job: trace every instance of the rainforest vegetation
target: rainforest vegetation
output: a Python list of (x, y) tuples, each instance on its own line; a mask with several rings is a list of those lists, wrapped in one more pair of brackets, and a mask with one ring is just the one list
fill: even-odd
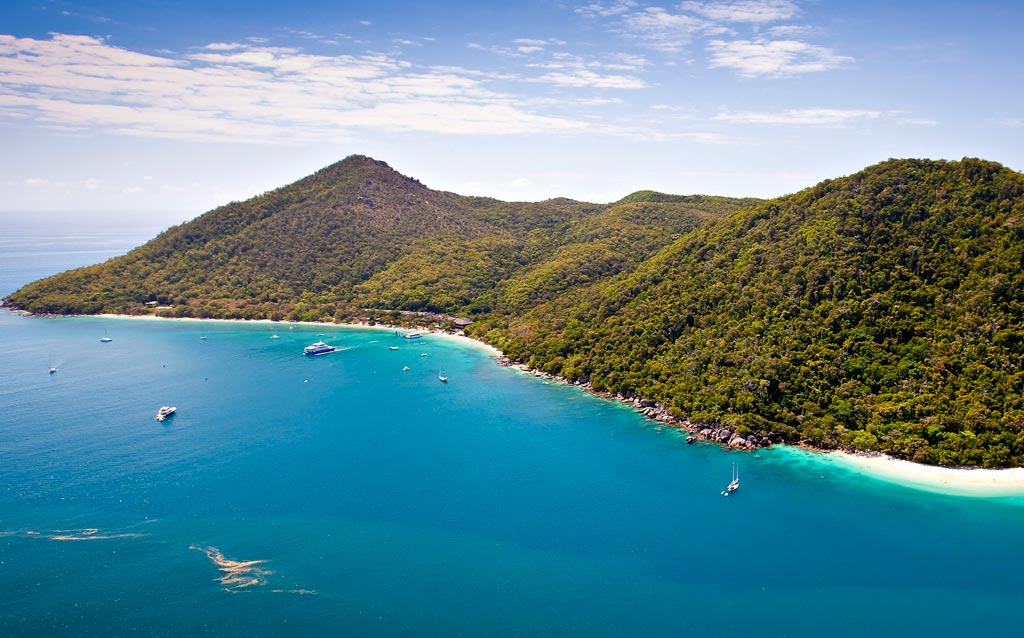
[(29, 284), (6, 300), (13, 306), (40, 313), (151, 313), (145, 302), (157, 301), (170, 316), (334, 320), (363, 315), (367, 308), (451, 313), (473, 318), (468, 332), (501, 348), (512, 360), (604, 390), (656, 400), (690, 421), (726, 424), (740, 433), (769, 433), (817, 446), (875, 450), (928, 464), (1002, 467), (1024, 464), (1024, 176), (994, 163), (969, 158), (961, 161), (891, 160), (773, 201), (639, 192), (607, 205), (559, 199), (533, 203), (514, 203), (434, 191), (370, 158), (353, 156), (286, 187), (222, 207), (175, 227), (122, 257)]

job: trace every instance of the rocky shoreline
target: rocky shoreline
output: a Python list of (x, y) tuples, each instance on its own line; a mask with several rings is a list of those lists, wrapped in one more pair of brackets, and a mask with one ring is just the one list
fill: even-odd
[(629, 406), (648, 419), (687, 432), (686, 442), (705, 441), (716, 443), (731, 449), (750, 450), (770, 447), (775, 443), (783, 443), (782, 437), (774, 432), (764, 435), (753, 433), (744, 437), (722, 425), (704, 422), (692, 422), (685, 418), (675, 417), (665, 405), (653, 401), (623, 394), (594, 390), (590, 383), (572, 380), (531, 368), (525, 364), (517, 363), (502, 354), (497, 359), (498, 364), (546, 380), (578, 387), (595, 396), (605, 399), (614, 400)]

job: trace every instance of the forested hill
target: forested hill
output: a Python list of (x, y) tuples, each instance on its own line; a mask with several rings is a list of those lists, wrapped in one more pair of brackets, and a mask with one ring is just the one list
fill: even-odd
[(668, 243), (702, 224), (720, 218), (757, 200), (701, 196), (677, 197), (643, 191), (615, 204), (601, 205), (558, 199), (535, 203), (513, 203), (435, 191), (369, 157), (352, 156), (292, 184), (242, 202), (231, 203), (169, 230), (124, 256), (31, 283), (9, 297), (9, 304), (34, 312), (62, 314), (146, 313), (148, 301), (171, 307), (158, 313), (173, 316), (315, 320), (346, 319), (370, 308), (474, 314), (516, 312), (585, 284), (631, 270)]
[(595, 388), (663, 401), (680, 417), (729, 425), (741, 434), (774, 432), (821, 447), (847, 446), (935, 464), (1001, 466), (1024, 465), (1024, 176), (997, 164), (971, 159), (956, 162), (892, 160), (780, 199), (760, 203), (681, 238), (631, 272), (595, 284), (516, 317), (487, 336), (509, 355), (556, 374), (590, 380)]

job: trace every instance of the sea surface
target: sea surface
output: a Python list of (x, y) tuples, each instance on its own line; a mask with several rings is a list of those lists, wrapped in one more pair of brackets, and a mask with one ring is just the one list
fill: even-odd
[[(708, 444), (686, 445), (679, 432), (653, 424), (622, 405), (499, 367), (487, 350), (436, 335), (408, 341), (391, 330), (259, 323), (24, 317), (0, 310), (0, 636), (814, 636), (926, 636), (1017, 635), (1024, 624), (1024, 499), (952, 497), (899, 487), (791, 451), (729, 452)], [(24, 236), (19, 271), (0, 261), (4, 291), (81, 261), (70, 236), (62, 258), (34, 249), (32, 236)], [(320, 338), (340, 348), (330, 356), (304, 357), (302, 347)], [(743, 487), (730, 497), (721, 494), (736, 463)], [(175, 405), (179, 413), (162, 423), (152, 418), (160, 405)], [(98, 260), (128, 248), (112, 245)]]

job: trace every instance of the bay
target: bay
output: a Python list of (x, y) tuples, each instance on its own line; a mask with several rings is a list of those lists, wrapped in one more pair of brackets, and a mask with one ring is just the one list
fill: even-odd
[[(711, 445), (686, 445), (680, 434), (647, 421), (626, 407), (497, 366), (489, 351), (448, 338), (401, 339), (393, 330), (257, 323), (30, 317), (0, 313), (0, 636), (236, 635), (485, 636), (772, 636), (953, 635), (1010, 633), (1024, 621), (1023, 553), (1024, 503), (1020, 498), (970, 499), (905, 489), (785, 448), (733, 454)], [(301, 351), (321, 334), (340, 351), (311, 359)], [(731, 497), (720, 496), (734, 462), (740, 465), (744, 487)], [(179, 413), (162, 424), (152, 419), (159, 405), (176, 405)]]

